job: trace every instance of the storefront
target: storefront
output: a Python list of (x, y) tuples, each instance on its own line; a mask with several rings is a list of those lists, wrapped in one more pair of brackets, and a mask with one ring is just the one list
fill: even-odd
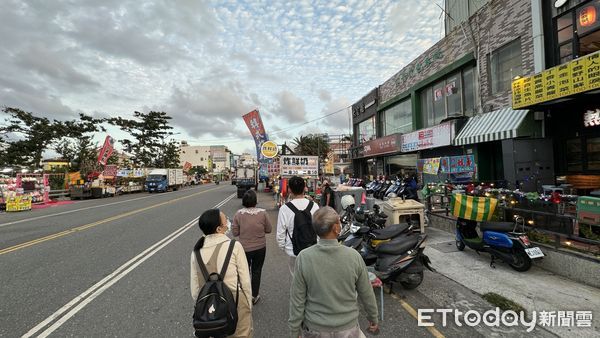
[[(353, 140), (353, 146), (349, 150), (352, 161), (354, 176), (361, 177), (377, 176), (378, 167), (376, 160), (365, 155), (364, 150), (364, 145), (376, 139), (377, 132), (376, 128), (377, 102), (378, 89), (375, 88), (352, 106)], [(379, 167), (384, 166), (380, 163)]]

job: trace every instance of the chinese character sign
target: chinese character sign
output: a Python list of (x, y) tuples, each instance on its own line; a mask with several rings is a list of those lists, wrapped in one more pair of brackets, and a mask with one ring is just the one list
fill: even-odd
[(285, 177), (296, 176), (294, 175), (305, 177), (305, 176), (318, 177), (318, 156), (281, 156), (280, 163), (281, 175)]
[(106, 165), (107, 162), (110, 157), (111, 156), (114, 149), (114, 139), (111, 137), (107, 135), (103, 146), (100, 151), (98, 157), (98, 162), (103, 165)]
[(600, 126), (600, 109), (595, 109), (597, 110), (589, 110), (584, 113), (584, 126), (587, 127)]
[(269, 139), (265, 131), (263, 123), (258, 110), (254, 110), (242, 116), (250, 131), (253, 138), (254, 139), (257, 152), (257, 157), (260, 163), (265, 162), (265, 157), (261, 153), (261, 145)]

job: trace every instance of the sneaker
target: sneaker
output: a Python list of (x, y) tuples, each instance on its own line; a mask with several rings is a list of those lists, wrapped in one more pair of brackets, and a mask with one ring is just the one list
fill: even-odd
[(260, 295), (256, 295), (258, 296), (252, 298), (252, 301), (253, 305), (258, 303), (260, 299)]

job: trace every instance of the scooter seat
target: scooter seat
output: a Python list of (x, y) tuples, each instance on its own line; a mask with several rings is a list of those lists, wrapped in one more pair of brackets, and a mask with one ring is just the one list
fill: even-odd
[(480, 227), (481, 231), (487, 231), (506, 232), (512, 232), (514, 228), (514, 223), (510, 222), (485, 222), (485, 221), (480, 223)]
[(383, 254), (400, 254), (405, 252), (409, 250), (415, 246), (419, 240), (419, 235), (410, 235), (408, 236), (404, 236), (396, 238), (389, 242), (380, 244), (375, 250), (375, 252)]
[(382, 229), (378, 229), (371, 232), (373, 236), (372, 238), (376, 240), (385, 240), (393, 238), (406, 231), (409, 227), (409, 225), (405, 223), (397, 224), (390, 225)]

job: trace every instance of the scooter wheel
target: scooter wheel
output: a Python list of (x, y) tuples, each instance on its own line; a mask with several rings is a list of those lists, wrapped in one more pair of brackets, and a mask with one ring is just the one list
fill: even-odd
[(527, 271), (531, 268), (532, 262), (530, 257), (523, 251), (517, 251), (513, 253), (513, 262), (508, 264), (513, 268), (513, 269), (519, 272), (523, 272)]
[(457, 239), (456, 242), (456, 246), (459, 251), (463, 251), (465, 249), (465, 245), (462, 241)]
[(411, 290), (416, 288), (422, 283), (424, 276), (423, 270), (422, 272), (421, 270), (420, 272), (412, 274), (415, 277), (411, 277), (409, 280), (401, 281), (400, 282), (404, 289)]

